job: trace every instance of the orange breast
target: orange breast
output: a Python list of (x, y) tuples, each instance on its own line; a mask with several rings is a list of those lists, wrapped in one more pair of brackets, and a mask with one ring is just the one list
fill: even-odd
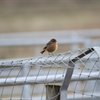
[(56, 50), (57, 48), (57, 44), (55, 43), (52, 44), (47, 47), (47, 50), (48, 52), (52, 52)]

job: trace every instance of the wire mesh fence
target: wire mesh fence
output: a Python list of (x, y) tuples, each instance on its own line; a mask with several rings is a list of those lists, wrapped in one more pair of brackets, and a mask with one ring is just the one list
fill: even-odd
[(94, 48), (84, 49), (72, 51), (67, 52), (55, 55), (41, 56), (42, 57), (24, 59), (18, 60), (12, 60), (0, 61), (0, 99), (3, 100), (7, 99), (8, 100), (59, 100), (84, 99), (92, 99), (99, 100), (100, 98), (100, 86), (99, 88), (100, 80), (100, 50), (99, 46)]

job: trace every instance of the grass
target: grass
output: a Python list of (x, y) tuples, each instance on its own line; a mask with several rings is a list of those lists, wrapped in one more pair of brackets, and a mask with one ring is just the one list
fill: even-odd
[(78, 7), (71, 8), (69, 9), (65, 7), (49, 7), (51, 6), (47, 7), (48, 6), (40, 8), (35, 7), (31, 8), (33, 7), (26, 8), (28, 7), (14, 7), (16, 8), (9, 7), (9, 9), (6, 8), (8, 7), (1, 7), (0, 10), (0, 33), (5, 32), (14, 32), (33, 31), (56, 30), (76, 29), (85, 28), (100, 28), (100, 13), (98, 5), (97, 8), (91, 8), (91, 7), (87, 9), (85, 7), (85, 9)]

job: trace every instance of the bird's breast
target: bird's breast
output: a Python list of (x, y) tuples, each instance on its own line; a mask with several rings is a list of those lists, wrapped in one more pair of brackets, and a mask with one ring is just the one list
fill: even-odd
[(58, 46), (56, 43), (54, 43), (52, 44), (47, 47), (47, 51), (49, 52), (53, 52), (53, 51), (57, 50)]

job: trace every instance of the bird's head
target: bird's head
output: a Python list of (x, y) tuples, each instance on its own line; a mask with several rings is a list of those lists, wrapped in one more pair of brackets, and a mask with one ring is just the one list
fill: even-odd
[(51, 38), (51, 42), (57, 42), (57, 40), (53, 38), (52, 40)]

